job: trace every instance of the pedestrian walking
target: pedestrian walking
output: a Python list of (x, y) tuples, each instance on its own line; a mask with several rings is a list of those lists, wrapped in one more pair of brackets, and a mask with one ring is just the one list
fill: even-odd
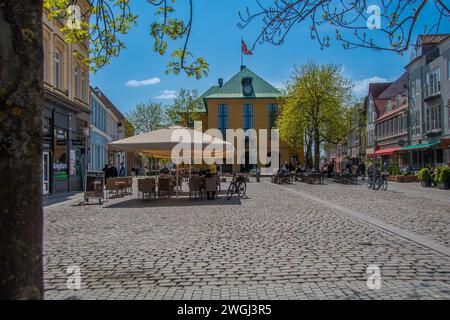
[(365, 180), (366, 168), (365, 163), (363, 162), (361, 162), (359, 166), (359, 174), (362, 178), (362, 180)]

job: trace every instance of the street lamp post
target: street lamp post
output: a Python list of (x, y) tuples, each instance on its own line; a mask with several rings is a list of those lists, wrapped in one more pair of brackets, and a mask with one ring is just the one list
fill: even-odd
[(88, 159), (89, 141), (90, 131), (89, 127), (85, 127), (84, 129), (83, 127), (83, 133), (85, 140), (85, 152), (84, 159), (85, 157), (84, 164), (84, 173), (83, 178), (84, 192), (86, 192), (87, 184), (87, 179), (88, 163)]

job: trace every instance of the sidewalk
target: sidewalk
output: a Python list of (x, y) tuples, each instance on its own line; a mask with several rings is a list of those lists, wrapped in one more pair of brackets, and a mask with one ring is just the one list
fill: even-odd
[(43, 206), (46, 207), (62, 203), (76, 199), (80, 199), (81, 202), (83, 196), (83, 192), (77, 191), (74, 192), (62, 193), (63, 194), (48, 195), (43, 197)]

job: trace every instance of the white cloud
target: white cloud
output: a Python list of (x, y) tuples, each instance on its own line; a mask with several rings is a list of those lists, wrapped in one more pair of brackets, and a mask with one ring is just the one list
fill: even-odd
[(381, 77), (375, 76), (373, 77), (372, 77), (361, 80), (354, 81), (354, 85), (353, 90), (354, 94), (360, 97), (367, 95), (368, 91), (369, 83), (373, 83), (390, 82), (386, 79)]
[(175, 99), (176, 97), (177, 91), (173, 90), (164, 90), (160, 95), (153, 97), (156, 99), (166, 100)]
[(131, 80), (127, 81), (125, 85), (129, 87), (140, 87), (152, 85), (157, 84), (161, 82), (160, 78), (156, 77), (154, 78), (143, 80)]

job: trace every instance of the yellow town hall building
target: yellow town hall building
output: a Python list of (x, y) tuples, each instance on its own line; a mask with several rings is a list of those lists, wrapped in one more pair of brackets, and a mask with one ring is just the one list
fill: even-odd
[[(204, 107), (201, 118), (204, 131), (211, 129), (219, 129), (222, 133), (225, 140), (225, 133), (226, 129), (242, 129), (245, 131), (249, 129), (254, 129), (258, 132), (261, 128), (269, 130), (276, 127), (279, 111), (279, 99), (283, 97), (282, 93), (263, 79), (257, 75), (245, 66), (241, 66), (240, 71), (227, 82), (223, 83), (223, 79), (219, 79), (218, 84), (212, 87), (204, 93), (201, 97)], [(303, 163), (303, 150), (296, 150), (290, 147), (287, 143), (280, 141), (280, 164), (287, 162), (298, 162)], [(248, 172), (255, 168), (255, 165), (248, 165), (248, 152), (246, 153), (246, 165), (223, 165), (223, 172)], [(270, 144), (268, 140), (268, 156), (270, 156)]]

